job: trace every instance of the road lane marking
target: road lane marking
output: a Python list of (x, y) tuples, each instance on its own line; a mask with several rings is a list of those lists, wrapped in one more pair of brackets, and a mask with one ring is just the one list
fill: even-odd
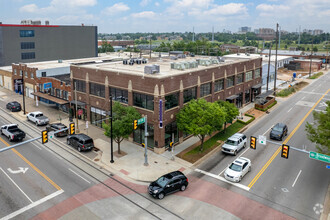
[(69, 168), (70, 171), (85, 181), (90, 184), (92, 182), (90, 182), (80, 175), (71, 169)]
[(32, 204), (33, 202), (27, 195), (14, 181), (0, 166), (0, 169), (8, 178), (21, 192)]
[(291, 111), (293, 107), (291, 108), (286, 112), (290, 112)]
[(264, 137), (266, 133), (273, 127), (275, 126), (273, 125), (263, 133), (263, 135)]
[(249, 191), (250, 189), (250, 188), (246, 186), (239, 183), (235, 183), (231, 182), (220, 176), (216, 175), (212, 173), (207, 172), (199, 169), (196, 169), (193, 171), (201, 173), (214, 178), (220, 180), (224, 182), (226, 182), (230, 184), (240, 188), (244, 190)]
[(302, 171), (303, 170), (300, 170), (292, 186), (293, 188), (294, 186)]
[[(29, 161), (15, 149), (13, 147), (11, 150), (30, 166), (32, 168), (38, 173), (52, 185), (58, 190), (61, 190), (61, 188), (47, 176), (42, 172), (34, 165)], [(6, 145), (9, 147), (10, 145), (0, 137), (0, 141), (1, 141)]]
[[(322, 95), (322, 96), (314, 105), (303, 118), (295, 128), (289, 135), (282, 144), (286, 144), (291, 138), (299, 128), (306, 119), (314, 109), (324, 97), (330, 90), (329, 88), (327, 91), (327, 92)], [(281, 150), (281, 146), (279, 146), (279, 147), (276, 151), (263, 167), (250, 183), (248, 186), (249, 188), (253, 188), (252, 187), (255, 183), (260, 177), (270, 164), (279, 153)]]
[(27, 166), (26, 168), (21, 167), (20, 166), (18, 170), (13, 170), (10, 168), (7, 169), (10, 173), (15, 174), (21, 173), (26, 174), (24, 173), (28, 170)]
[(22, 208), (0, 219), (1, 220), (8, 220), (13, 218), (23, 213), (28, 210), (33, 208), (55, 197), (63, 193), (64, 192), (61, 188), (61, 190), (55, 192), (41, 199), (30, 204), (29, 205)]
[(302, 100), (307, 96), (305, 96), (303, 97), (302, 98), (301, 100)]

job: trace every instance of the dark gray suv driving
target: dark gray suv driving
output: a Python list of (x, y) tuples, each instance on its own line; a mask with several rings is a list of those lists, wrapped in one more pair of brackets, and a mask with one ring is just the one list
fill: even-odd
[(67, 139), (67, 144), (70, 145), (75, 148), (80, 152), (83, 151), (92, 150), (94, 146), (92, 138), (84, 134), (76, 134), (69, 136)]

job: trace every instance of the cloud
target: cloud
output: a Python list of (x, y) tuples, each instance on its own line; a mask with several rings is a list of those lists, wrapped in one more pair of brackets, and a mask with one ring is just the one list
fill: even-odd
[(140, 2), (140, 6), (144, 7), (148, 5), (152, 0), (143, 0)]
[(247, 13), (247, 9), (244, 4), (240, 3), (228, 3), (230, 4), (222, 5), (218, 5), (212, 9), (204, 12), (204, 14), (213, 15), (233, 15)]
[(257, 6), (256, 9), (264, 12), (273, 12), (278, 13), (280, 11), (286, 11), (290, 10), (290, 7), (286, 5), (273, 5), (265, 4), (261, 4)]
[(58, 6), (66, 5), (70, 7), (78, 7), (93, 6), (97, 4), (97, 0), (52, 0), (51, 5), (55, 6), (59, 5)]
[(117, 3), (113, 5), (113, 6), (105, 8), (102, 12), (103, 13), (110, 15), (126, 11), (130, 10), (130, 9), (126, 4), (122, 3)]
[(155, 17), (156, 13), (155, 13), (152, 11), (142, 11), (144, 12), (136, 13), (131, 14), (132, 17), (137, 18), (151, 18)]
[(19, 11), (22, 12), (34, 13), (38, 11), (38, 6), (35, 4), (28, 4), (30, 5), (26, 5), (20, 8)]

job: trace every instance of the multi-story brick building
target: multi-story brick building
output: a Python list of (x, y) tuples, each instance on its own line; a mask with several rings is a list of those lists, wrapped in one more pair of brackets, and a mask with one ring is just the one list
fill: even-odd
[[(87, 119), (93, 124), (101, 127), (102, 121), (107, 120), (110, 107), (110, 93), (113, 100), (120, 102), (124, 105), (133, 106), (143, 115), (147, 115), (148, 121), (148, 147), (153, 148), (155, 152), (162, 153), (171, 141), (181, 142), (190, 135), (177, 130), (176, 115), (183, 106), (192, 99), (203, 98), (210, 102), (225, 100), (235, 103), (238, 108), (252, 101), (261, 91), (261, 74), (262, 58), (240, 59), (233, 60), (229, 58), (225, 60), (211, 59), (204, 57), (191, 57), (175, 61), (168, 58), (159, 59), (151, 58), (147, 64), (137, 59), (129, 65), (125, 61), (107, 62), (82, 65), (71, 65), (71, 92), (73, 99), (77, 99), (80, 106), (86, 110)], [(135, 142), (140, 143), (144, 142), (144, 126), (141, 125), (130, 138)], [(73, 95), (76, 88), (77, 98)]]

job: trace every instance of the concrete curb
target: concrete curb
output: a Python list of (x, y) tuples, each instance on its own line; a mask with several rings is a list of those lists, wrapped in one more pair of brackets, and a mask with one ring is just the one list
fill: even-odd
[(201, 158), (194, 163), (193, 166), (195, 167), (199, 165), (210, 157), (215, 153), (221, 150), (221, 148), (223, 144), (222, 142), (221, 144), (220, 144), (211, 151)]
[(324, 204), (323, 208), (324, 206), (324, 209), (320, 217), (320, 220), (330, 220), (330, 184), (329, 184), (327, 193), (325, 199)]

